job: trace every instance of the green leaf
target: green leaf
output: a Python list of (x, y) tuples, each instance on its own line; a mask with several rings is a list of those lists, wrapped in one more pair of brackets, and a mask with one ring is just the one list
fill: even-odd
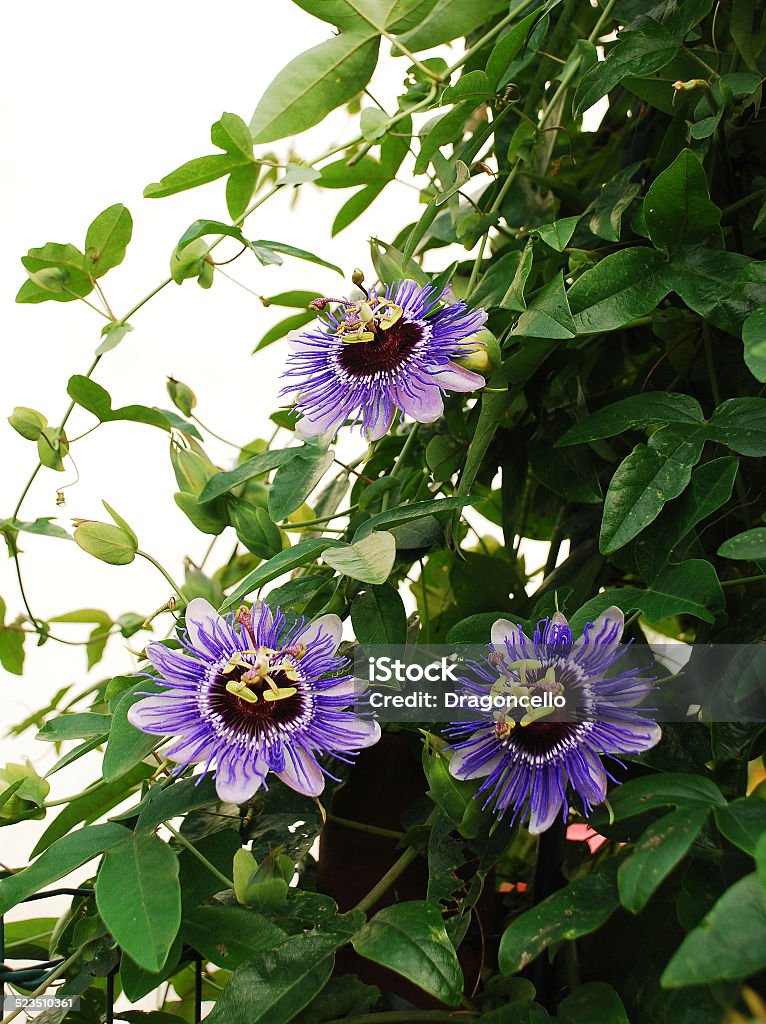
[(234, 525), (238, 538), (250, 552), (261, 558), (267, 559), (283, 550), (282, 534), (265, 509), (240, 500), (235, 506), (232, 525)]
[(640, 183), (631, 180), (642, 165), (639, 161), (630, 165), (622, 170), (603, 186), (600, 194), (595, 201), (589, 225), (590, 230), (599, 237), (612, 242), (619, 241), (623, 215), (635, 197), (639, 194), (641, 187)]
[(274, 325), (263, 335), (254, 349), (254, 353), (262, 350), (277, 341), (285, 337), (291, 332), (300, 329), (316, 319), (316, 313), (307, 309), (306, 311), (285, 318)]
[(237, 466), (233, 470), (216, 473), (207, 483), (199, 496), (199, 501), (203, 504), (211, 501), (254, 478), (269, 472), (285, 464), (298, 456), (302, 449), (298, 448), (267, 450), (256, 455)]
[[(131, 405), (113, 409), (109, 393), (97, 383), (82, 375), (74, 375), (69, 380), (67, 387), (68, 394), (76, 403), (89, 411), (102, 422), (125, 421), (136, 422), (157, 427), (169, 432), (179, 423), (172, 421), (169, 414), (160, 410), (140, 405)], [(185, 430), (199, 437), (196, 428), (190, 424), (185, 424)]]
[(502, 975), (512, 975), (523, 969), (552, 943), (579, 938), (596, 930), (609, 918), (619, 904), (617, 889), (613, 880), (596, 874), (588, 874), (580, 877), (534, 907), (516, 917), (502, 935), (498, 956), (498, 962)]
[(253, 240), (249, 244), (258, 255), (258, 250), (263, 250), (273, 253), (279, 253), (291, 256), (324, 267), (344, 276), (343, 270), (338, 266), (323, 259), (310, 251), (277, 241), (265, 240)]
[(99, 522), (88, 521), (78, 524), (74, 532), (74, 539), (78, 546), (93, 556), (112, 565), (123, 565), (130, 564), (135, 558), (137, 547), (134, 541), (127, 532), (119, 527)]
[(409, 50), (417, 52), (468, 35), (475, 29), (487, 23), (498, 12), (507, 10), (508, 5), (507, 0), (487, 0), (479, 6), (473, 0), (437, 0), (428, 13), (415, 28), (401, 38)]
[(255, 143), (270, 142), (294, 135), (320, 122), (326, 115), (352, 98), (367, 84), (376, 66), (380, 36), (366, 25), (353, 31), (343, 32), (294, 58), (278, 74), (268, 87), (258, 103), (249, 126)]
[(286, 1024), (321, 991), (331, 974), (334, 962), (333, 954), (340, 942), (333, 934), (314, 930), (303, 934), (290, 937), (272, 949), (260, 952), (238, 967), (206, 1020), (206, 1024)]
[(249, 128), (242, 118), (232, 113), (224, 112), (219, 120), (211, 126), (211, 141), (217, 147), (233, 155), (239, 156), (245, 161), (251, 161), (253, 157), (253, 145)]
[(0, 664), (7, 672), (17, 675), (22, 675), (24, 660), (24, 640), (25, 634), (20, 630), (10, 629), (5, 626), (6, 604), (0, 596)]
[(599, 544), (602, 554), (609, 554), (622, 547), (636, 536), (658, 516), (665, 503), (681, 494), (690, 481), (692, 469), (701, 456), (704, 440), (699, 431), (684, 433), (668, 425), (653, 434), (648, 445), (638, 445), (613, 474), (605, 499)]
[(742, 338), (744, 345), (744, 359), (748, 368), (756, 379), (761, 382), (766, 381), (766, 306), (761, 306), (750, 314), (743, 323), (742, 332)]
[(283, 520), (303, 505), (334, 461), (334, 452), (314, 452), (305, 451), (278, 468), (271, 485), (268, 500), (269, 514), (275, 522)]
[(568, 244), (580, 219), (579, 215), (559, 219), (549, 224), (542, 225), (534, 228), (531, 233), (537, 236), (546, 244), (558, 252), (562, 252)]
[(719, 556), (735, 560), (759, 561), (766, 558), (766, 528), (753, 528), (728, 539), (716, 550)]
[(177, 244), (177, 249), (181, 250), (194, 241), (204, 236), (211, 235), (232, 237), (243, 245), (249, 245), (238, 226), (215, 220), (198, 219), (191, 224), (182, 235)]
[(86, 738), (107, 733), (110, 727), (111, 715), (87, 713), (69, 713), (48, 721), (37, 734), (36, 739), (51, 742), (60, 742), (68, 740)]
[(106, 852), (96, 881), (96, 902), (103, 921), (125, 953), (141, 967), (151, 972), (157, 972), (163, 967), (180, 927), (181, 917), (181, 892), (178, 880), (178, 859), (170, 847), (154, 835), (136, 834)]
[(565, 339), (573, 338), (577, 331), (564, 287), (562, 271), (558, 271), (541, 290), (530, 307), (521, 314), (511, 335), (542, 338)]
[(766, 965), (766, 906), (757, 875), (753, 873), (741, 879), (729, 888), (716, 903), (698, 927), (688, 934), (668, 964), (661, 978), (663, 988), (672, 988), (710, 983), (721, 980), (736, 980), (761, 971)]
[(423, 174), (434, 156), (442, 147), (455, 142), (463, 137), (465, 123), (479, 104), (480, 99), (467, 99), (458, 103), (450, 110), (443, 114), (431, 119), (420, 131), (420, 148), (415, 164), (414, 170), (416, 174)]
[(159, 182), (147, 185), (143, 192), (144, 198), (162, 198), (209, 183), (228, 174), (241, 164), (240, 160), (227, 153), (204, 156), (189, 161), (162, 178)]
[(372, 586), (353, 599), (350, 612), (356, 640), (363, 645), (406, 645), (407, 635), (407, 616), (402, 599), (395, 587), (388, 584)]
[(365, 583), (378, 584), (384, 583), (392, 571), (396, 555), (396, 541), (392, 534), (383, 531), (369, 533), (365, 537), (350, 544), (341, 544), (322, 554), (323, 560), (338, 572)]
[(259, 566), (244, 579), (227, 598), (221, 607), (223, 611), (238, 603), (260, 586), (316, 559), (328, 548), (340, 542), (327, 538), (312, 538), (284, 550)]
[(459, 1005), (462, 995), (464, 980), (455, 950), (447, 935), (440, 910), (431, 904), (421, 901), (408, 901), (384, 908), (371, 919), (351, 941), (358, 954), (398, 973), (435, 998), (451, 1006)]
[(242, 907), (230, 906), (206, 906), (184, 911), (181, 928), (181, 933), (185, 942), (200, 952), (208, 960), (225, 970), (233, 970), (254, 957), (278, 946), (287, 939), (285, 932), (264, 915)]
[(744, 321), (751, 312), (766, 301), (766, 295), (761, 282), (754, 286), (746, 279), (754, 266), (750, 259), (742, 254), (695, 247), (680, 250), (668, 265), (666, 274), (669, 287), (676, 292), (688, 307), (721, 329), (739, 338)]
[(403, 258), (403, 254), (395, 247), (373, 237), (370, 242), (372, 261), (380, 282), (390, 282), (405, 277), (415, 280), (418, 284), (425, 285), (430, 284), (430, 279), (421, 268), (418, 263), (411, 259), (408, 261)]
[(646, 17), (638, 30), (622, 30), (618, 42), (610, 49), (604, 61), (596, 64), (586, 72), (576, 90), (574, 101), (574, 111), (577, 116), (595, 104), (602, 97), (609, 93), (626, 77), (646, 77), (666, 66), (675, 56), (679, 48), (679, 42), (661, 24)]
[(720, 236), (719, 224), (722, 212), (709, 198), (706, 176), (698, 157), (689, 149), (684, 149), (670, 166), (657, 177), (647, 192), (644, 202), (644, 217), (651, 240), (659, 248), (671, 252), (679, 248), (697, 245)]
[(414, 502), (384, 511), (373, 516), (358, 528), (354, 540), (358, 541), (370, 535), (373, 531), (383, 527), (391, 527), (427, 516), (459, 510), (466, 505), (475, 505), (482, 501), (481, 497), (452, 497), (423, 501)]
[[(681, 773), (657, 773), (627, 782), (611, 791), (609, 798), (614, 819), (619, 822), (650, 811), (673, 806), (678, 808), (723, 806), (727, 803), (724, 796), (714, 782), (705, 776)], [(597, 809), (593, 817), (595, 828), (609, 819), (607, 812), (603, 808)]]
[(738, 798), (726, 805), (715, 808), (716, 824), (723, 835), (732, 843), (751, 856), (755, 856), (758, 843), (762, 835), (766, 834), (766, 802), (755, 796)]
[(110, 822), (104, 824), (87, 827), (70, 834), (55, 842), (27, 868), (9, 877), (0, 879), (0, 914), (4, 914), (30, 895), (68, 874), (110, 848), (124, 841), (131, 834), (123, 826)]
[(233, 169), (228, 178), (226, 186), (226, 200), (227, 210), (232, 220), (238, 220), (242, 218), (253, 197), (261, 168), (256, 164), (252, 164)]
[(128, 209), (123, 204), (117, 204), (108, 208), (98, 215), (88, 228), (85, 243), (85, 264), (92, 277), (99, 278), (109, 270), (122, 263), (132, 235), (133, 221)]
[(706, 807), (683, 807), (670, 813), (648, 827), (638, 840), (633, 851), (619, 868), (617, 879), (621, 904), (635, 915), (643, 909), (651, 896), (688, 851), (706, 821), (709, 811)]
[(650, 622), (657, 622), (675, 615), (687, 614), (695, 616), (708, 623), (713, 623), (716, 617), (723, 609), (725, 603), (719, 580), (711, 563), (703, 559), (688, 559), (682, 563), (667, 566), (645, 589), (630, 587), (609, 590), (590, 600), (572, 616), (571, 623), (573, 630), (581, 629), (586, 622), (591, 622), (610, 605), (617, 605), (625, 614), (635, 609), (641, 610)]
[(133, 328), (130, 324), (118, 323), (109, 323), (102, 328), (101, 335), (104, 340), (99, 345), (96, 350), (96, 355), (101, 355), (116, 348), (121, 342), (127, 334), (131, 332)]
[(667, 507), (655, 523), (638, 538), (635, 549), (637, 566), (646, 580), (652, 581), (663, 567), (673, 550), (696, 525), (723, 505), (730, 499), (739, 464), (735, 458), (723, 457), (701, 465), (692, 472), (691, 483), (682, 496)]
[(66, 804), (45, 830), (32, 851), (32, 857), (37, 856), (47, 849), (58, 840), (72, 831), (79, 824), (89, 825), (124, 801), (132, 788), (139, 786), (153, 774), (151, 766), (142, 764), (134, 767), (132, 771), (118, 780), (108, 784), (97, 784)]
[(493, 91), (505, 84), (504, 77), (506, 71), (524, 46), (531, 27), (539, 16), (540, 11), (533, 11), (510, 28), (495, 44), (488, 58), (486, 68), (486, 75), (490, 86)]
[(32, 408), (16, 406), (8, 418), (8, 422), (14, 430), (27, 440), (37, 441), (48, 424), (47, 418)]
[(603, 982), (593, 981), (581, 985), (559, 1003), (557, 1010), (557, 1020), (564, 1024), (626, 1024), (631, 1024), (619, 996), (610, 985)]
[(164, 688), (156, 684), (150, 679), (143, 679), (135, 684), (129, 692), (124, 693), (114, 709), (108, 743), (104, 755), (102, 770), (104, 779), (110, 782), (120, 778), (130, 771), (150, 753), (160, 743), (160, 738), (151, 734), (144, 733), (130, 724), (127, 717), (129, 709), (144, 697), (145, 693), (164, 693)]
[(708, 424), (707, 436), (710, 440), (722, 443), (738, 453), (747, 456), (760, 457), (766, 455), (766, 399), (755, 397), (728, 399), (716, 408)]
[(569, 429), (557, 443), (557, 447), (597, 440), (617, 435), (629, 430), (645, 428), (661, 424), (674, 424), (693, 427), (704, 423), (702, 409), (693, 397), (681, 393), (648, 392), (632, 396), (600, 409)]
[(87, 270), (84, 254), (72, 244), (47, 243), (43, 247), (30, 249), (20, 261), (31, 278), (19, 292), (16, 298), (16, 302), (39, 302), (51, 299), (64, 302), (73, 301), (90, 293), (94, 287)]
[(672, 288), (663, 255), (653, 249), (636, 247), (618, 251), (604, 258), (592, 269), (581, 275), (569, 289), (568, 298), (578, 334), (588, 334), (615, 330), (652, 311)]

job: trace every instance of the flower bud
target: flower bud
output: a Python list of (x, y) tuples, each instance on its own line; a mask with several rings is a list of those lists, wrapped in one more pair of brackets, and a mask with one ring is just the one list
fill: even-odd
[(364, 281), (364, 274), (362, 270), (358, 268), (355, 268), (351, 276), (352, 283), (357, 286), (361, 286)]
[(483, 329), (476, 334), (466, 339), (465, 346), (476, 345), (476, 350), (462, 358), (454, 359), (456, 363), (464, 368), (481, 374), (485, 374), (500, 365), (501, 358), (499, 345), (496, 338), (490, 331)]
[(168, 377), (167, 382), (167, 391), (174, 405), (187, 417), (191, 415), (193, 409), (197, 403), (196, 397), (194, 393), (188, 386), (172, 377)]

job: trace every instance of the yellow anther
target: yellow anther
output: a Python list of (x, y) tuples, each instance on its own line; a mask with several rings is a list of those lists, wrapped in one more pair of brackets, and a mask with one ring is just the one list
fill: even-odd
[(370, 341), (374, 340), (374, 334), (368, 331), (359, 330), (359, 333), (346, 335), (342, 337), (342, 341), (346, 344), (366, 343)]
[(536, 708), (524, 715), (520, 722), (521, 727), (525, 727), (533, 723), (539, 719), (554, 713), (555, 708), (551, 707), (542, 707), (540, 708)]
[(403, 314), (403, 308), (395, 303), (383, 300), (380, 305), (387, 311), (379, 315), (379, 325), (382, 331), (388, 330), (399, 321)]
[(286, 699), (298, 693), (295, 687), (288, 687), (278, 688), (278, 687), (273, 690), (269, 690), (263, 693), (264, 700), (269, 701), (276, 701)]
[(250, 690), (246, 682), (231, 680), (226, 685), (226, 691), (248, 703), (257, 703), (259, 696)]

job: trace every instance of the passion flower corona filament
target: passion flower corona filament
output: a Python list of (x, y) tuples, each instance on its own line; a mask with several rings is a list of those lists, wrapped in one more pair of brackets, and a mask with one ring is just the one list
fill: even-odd
[(319, 298), (310, 307), (325, 314), (323, 320), (290, 338), (291, 351), (283, 377), (289, 380), (281, 394), (297, 394), (298, 430), (304, 437), (337, 431), (346, 420), (358, 424), (372, 441), (383, 436), (389, 429), (397, 409), (418, 422), (431, 423), (443, 414), (443, 396), (446, 391), (471, 392), (486, 384), (481, 375), (457, 365), (453, 360), (471, 354), (480, 343), (474, 338), (488, 317), (483, 310), (471, 310), (462, 300), (449, 305), (441, 303), (447, 291), (405, 280), (386, 286), (381, 294), (363, 287), (361, 273), (356, 271), (353, 281), (363, 289), (362, 300)]
[(345, 672), (346, 661), (335, 656), (341, 637), (341, 623), (336, 615), (324, 615), (309, 625), (302, 618), (290, 626), (280, 609), (271, 610), (264, 604), (225, 618), (219, 615), (208, 602), (198, 597), (187, 605), (181, 652), (157, 643), (149, 646), (145, 654), (161, 675), (162, 694), (148, 696), (131, 707), (128, 720), (141, 731), (175, 738), (165, 756), (179, 763), (179, 771), (190, 764), (203, 763), (203, 773), (214, 771), (217, 792), (221, 800), (239, 804), (251, 799), (270, 770), (291, 788), (311, 797), (323, 792), (326, 773), (318, 759), (327, 754), (344, 759), (379, 740), (379, 723), (348, 710), (362, 685)]
[(531, 642), (519, 627), (501, 619), (493, 625), (490, 655), (473, 665), (473, 678), (462, 680), (468, 693), (508, 695), (507, 707), (522, 706), (510, 714), (505, 709), (489, 711), (480, 719), (452, 726), (453, 754), (450, 764), (451, 773), (460, 780), (483, 778), (477, 796), (501, 818), (510, 813), (512, 821), (529, 816), (529, 831), (536, 835), (548, 829), (559, 814), (565, 819), (568, 811), (567, 786), (579, 795), (586, 813), (605, 800), (609, 775), (602, 764), (601, 755), (634, 754), (651, 748), (660, 740), (660, 727), (634, 710), (651, 688), (652, 680), (640, 675), (635, 667), (611, 676), (604, 675), (627, 649), (620, 644), (624, 623), (622, 611), (612, 606), (594, 623), (586, 625), (582, 637), (575, 643), (565, 617), (559, 613), (539, 623)]

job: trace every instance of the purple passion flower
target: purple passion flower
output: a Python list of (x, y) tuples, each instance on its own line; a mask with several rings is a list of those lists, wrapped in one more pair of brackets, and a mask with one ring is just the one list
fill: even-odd
[[(580, 796), (586, 813), (605, 800), (609, 775), (601, 763), (601, 755), (635, 754), (655, 746), (661, 735), (659, 726), (633, 709), (651, 689), (652, 680), (638, 675), (635, 667), (605, 679), (605, 674), (627, 649), (620, 644), (624, 623), (623, 613), (613, 606), (586, 628), (575, 644), (565, 617), (559, 613), (538, 623), (532, 642), (519, 627), (502, 618), (493, 625), (489, 656), (472, 664), (475, 678), (462, 680), (467, 694), (516, 696), (515, 709), (488, 710), (481, 719), (452, 726), (451, 773), (460, 780), (484, 778), (477, 794), (501, 818), (510, 812), (512, 821), (529, 816), (529, 831), (536, 835), (550, 828), (559, 813), (566, 820), (568, 784)], [(541, 697), (536, 708), (528, 706), (531, 696)]]
[(396, 408), (421, 423), (431, 423), (442, 415), (444, 391), (470, 392), (485, 385), (485, 378), (452, 362), (475, 351), (476, 341), (469, 342), (488, 318), (484, 310), (472, 310), (462, 301), (443, 306), (440, 301), (446, 293), (430, 286), (422, 287), (410, 279), (385, 286), (384, 294), (365, 290), (362, 301), (318, 299), (311, 306), (320, 312), (335, 303), (335, 312), (327, 312), (324, 319), (293, 337), (284, 378), (296, 378), (283, 388), (282, 395), (297, 393), (298, 431), (307, 437), (337, 430), (349, 418), (373, 441), (383, 436), (390, 428)]
[(204, 763), (203, 773), (214, 771), (218, 796), (224, 801), (240, 804), (252, 798), (270, 769), (289, 787), (308, 796), (317, 796), (324, 789), (326, 773), (317, 757), (327, 753), (344, 759), (380, 739), (379, 723), (346, 710), (362, 685), (344, 671), (348, 663), (334, 655), (341, 639), (341, 622), (336, 615), (324, 615), (308, 625), (303, 618), (289, 627), (283, 613), (264, 604), (223, 618), (205, 600), (197, 597), (186, 608), (186, 632), (182, 634), (183, 653), (156, 643), (147, 647), (147, 658), (161, 674), (165, 693), (148, 696), (131, 707), (128, 720), (141, 731), (176, 738), (164, 755), (179, 763), (179, 770), (193, 763)]

